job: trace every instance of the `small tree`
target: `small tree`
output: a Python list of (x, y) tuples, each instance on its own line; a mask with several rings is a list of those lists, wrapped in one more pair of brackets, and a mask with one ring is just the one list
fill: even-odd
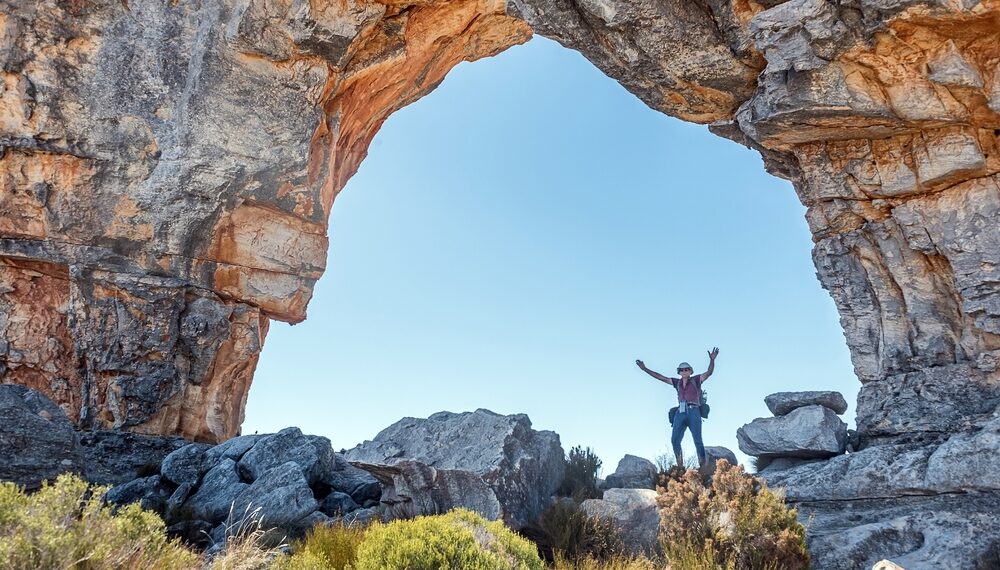
[(590, 447), (574, 446), (568, 454), (565, 474), (562, 482), (557, 491), (557, 495), (573, 498), (578, 501), (593, 498), (601, 498), (602, 494), (597, 485), (597, 478), (602, 462)]

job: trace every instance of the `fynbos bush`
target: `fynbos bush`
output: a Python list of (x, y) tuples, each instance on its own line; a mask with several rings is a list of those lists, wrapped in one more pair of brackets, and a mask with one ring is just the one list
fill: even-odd
[(521, 532), (536, 543), (542, 557), (548, 562), (581, 563), (585, 560), (596, 562), (606, 561), (621, 555), (624, 550), (620, 534), (613, 521), (588, 515), (577, 502), (567, 499), (563, 499), (558, 501), (541, 514), (535, 523)]
[(597, 476), (602, 463), (595, 453), (589, 447), (585, 449), (580, 446), (572, 447), (568, 455), (565, 474), (561, 484), (557, 491), (557, 495), (573, 498), (578, 501), (593, 498), (601, 498), (602, 495), (597, 485)]
[(353, 568), (357, 558), (357, 552), (366, 535), (366, 528), (362, 526), (350, 526), (343, 524), (315, 526), (302, 540), (292, 544), (292, 556), (276, 561), (275, 570), (347, 570)]
[(661, 511), (661, 545), (672, 570), (700, 570), (707, 568), (750, 570), (764, 569), (795, 570), (809, 568), (810, 558), (806, 547), (804, 529), (797, 521), (795, 510), (787, 508), (781, 496), (771, 491), (758, 479), (744, 473), (741, 466), (732, 466), (720, 459), (710, 487), (706, 488), (696, 470), (688, 470), (682, 477), (668, 479), (657, 500)]
[(175, 541), (167, 538), (163, 521), (154, 513), (143, 510), (137, 503), (114, 510), (102, 502), (106, 487), (91, 487), (75, 475), (63, 474), (52, 484), (46, 484), (38, 491), (29, 495), (13, 483), (0, 483), (0, 567), (9, 570), (69, 569), (86, 570), (149, 569), (190, 569), (198, 566), (200, 558)]
[(358, 549), (355, 569), (360, 570), (387, 570), (391, 569), (430, 570), (449, 568), (468, 570), (543, 570), (543, 564), (531, 542), (515, 534), (500, 521), (490, 522), (470, 510), (458, 509), (443, 515), (418, 517), (410, 520), (399, 520), (369, 527)]

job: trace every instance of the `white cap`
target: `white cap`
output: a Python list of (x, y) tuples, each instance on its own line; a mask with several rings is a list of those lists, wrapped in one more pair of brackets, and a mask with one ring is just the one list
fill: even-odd
[(687, 368), (688, 369), (692, 369), (692, 367), (689, 363), (685, 362), (681, 362), (677, 367), (678, 370)]

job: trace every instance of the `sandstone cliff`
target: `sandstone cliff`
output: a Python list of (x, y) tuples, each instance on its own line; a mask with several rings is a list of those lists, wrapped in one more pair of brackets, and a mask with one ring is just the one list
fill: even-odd
[[(2, 0), (0, 27), (0, 377), (49, 394), (80, 427), (110, 427), (217, 442), (236, 433), (269, 318), (299, 322), (325, 264), (327, 220), (336, 195), (364, 157), (368, 144), (387, 115), (430, 91), (457, 62), (489, 56), (540, 33), (580, 52), (653, 108), (689, 121), (710, 123), (713, 132), (760, 150), (769, 172), (790, 179), (808, 212), (818, 277), (835, 299), (862, 388), (857, 412), (862, 453), (933, 451), (959, 437), (970, 446), (960, 456), (984, 461), (953, 489), (897, 485), (895, 463), (873, 500), (979, 491), (978, 505), (996, 501), (997, 442), (990, 436), (1000, 395), (1000, 153), (1000, 3), (996, 0), (765, 0), (412, 0), (408, 1), (202, 0), (170, 2), (151, 0)], [(926, 548), (919, 519), (899, 543), (906, 553)], [(948, 495), (949, 512), (961, 512), (970, 496)], [(820, 490), (802, 500), (843, 501)], [(892, 542), (874, 531), (870, 542)]]

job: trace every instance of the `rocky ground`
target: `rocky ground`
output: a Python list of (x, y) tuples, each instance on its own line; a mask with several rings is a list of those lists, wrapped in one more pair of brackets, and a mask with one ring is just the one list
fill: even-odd
[(836, 417), (848, 407), (840, 394), (833, 392), (792, 392), (769, 395), (766, 402), (776, 418), (759, 418), (739, 429), (738, 439), (741, 450), (757, 458), (760, 476), (773, 488), (782, 488), (788, 501), (798, 508), (817, 567), (837, 569), (868, 568), (885, 558), (905, 568), (978, 568), (995, 559), (1000, 531), (998, 480), (994, 477), (999, 464), (994, 453), (982, 453), (1000, 443), (1000, 421), (994, 420), (975, 433), (939, 434), (931, 438), (922, 435), (908, 441), (869, 442), (858, 448), (848, 443), (846, 425)]

